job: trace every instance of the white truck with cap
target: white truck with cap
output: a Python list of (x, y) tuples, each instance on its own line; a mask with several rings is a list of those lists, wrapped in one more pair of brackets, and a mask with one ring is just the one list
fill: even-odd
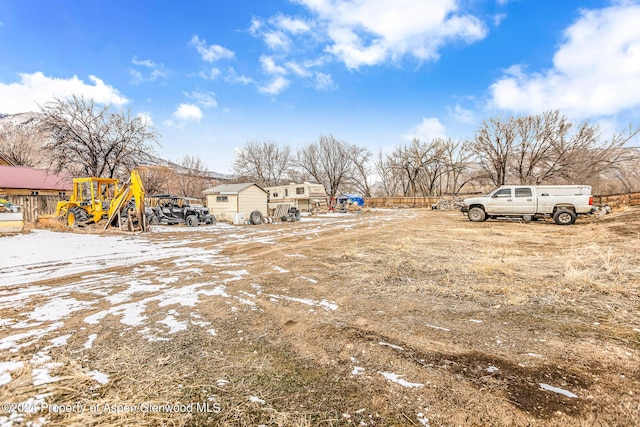
[(574, 223), (578, 215), (584, 215), (594, 212), (593, 197), (591, 193), (591, 186), (583, 185), (550, 185), (538, 186), (516, 185), (507, 185), (499, 187), (485, 196), (465, 199), (461, 212), (466, 212), (470, 221), (479, 222), (500, 217), (512, 217), (521, 218), (526, 222), (545, 217), (551, 217), (558, 225), (570, 225)]

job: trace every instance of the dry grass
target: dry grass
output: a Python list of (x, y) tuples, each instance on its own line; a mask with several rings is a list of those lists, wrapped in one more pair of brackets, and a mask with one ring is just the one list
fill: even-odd
[[(638, 425), (637, 395), (640, 391), (640, 335), (632, 328), (640, 328), (640, 238), (627, 232), (640, 228), (640, 211), (632, 210), (593, 221), (580, 221), (573, 227), (559, 227), (550, 223), (488, 222), (477, 224), (446, 213), (408, 210), (410, 217), (369, 227), (359, 214), (356, 226), (337, 235), (318, 231), (318, 238), (289, 237), (272, 246), (227, 243), (222, 253), (252, 273), (249, 278), (228, 283), (227, 293), (255, 292), (251, 285), (260, 284), (263, 293), (256, 309), (238, 304), (235, 310), (213, 298), (198, 306), (198, 315), (215, 325), (216, 336), (194, 326), (163, 341), (151, 341), (114, 319), (107, 319), (93, 332), (101, 336), (92, 349), (82, 349), (89, 331), (77, 330), (66, 347), (51, 350), (51, 361), (62, 364), (52, 372), (61, 380), (34, 391), (30, 365), (12, 373), (13, 382), (0, 388), (0, 398), (18, 402), (36, 393), (48, 393), (47, 403), (78, 403), (97, 406), (148, 403), (160, 405), (216, 404), (214, 412), (107, 412), (46, 414), (51, 425), (299, 426), (420, 425), (419, 412), (433, 425), (551, 425)], [(270, 293), (337, 302), (339, 309), (333, 313), (284, 300), (270, 301)], [(379, 372), (393, 372), (424, 387), (407, 388), (385, 380)], [(578, 400), (539, 389), (542, 382), (576, 392)], [(100, 385), (88, 374), (95, 370), (109, 375), (109, 383)], [(352, 375), (354, 365), (367, 367), (363, 375)], [(389, 215), (372, 209), (365, 218)], [(291, 273), (287, 276), (273, 270), (274, 263)], [(204, 274), (217, 274), (210, 266), (201, 265)], [(162, 315), (162, 308), (154, 306), (148, 312)], [(289, 230), (293, 224), (281, 224), (275, 230)], [(498, 366), (498, 372), (487, 373), (488, 366)], [(315, 284), (299, 277), (315, 277)], [(157, 239), (171, 239), (167, 233)]]

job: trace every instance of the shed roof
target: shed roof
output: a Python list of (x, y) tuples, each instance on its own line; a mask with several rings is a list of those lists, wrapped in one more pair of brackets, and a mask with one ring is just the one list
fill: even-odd
[(236, 183), (234, 184), (222, 184), (203, 191), (203, 194), (207, 195), (210, 194), (238, 194), (251, 186), (255, 186), (266, 193), (268, 192), (258, 185), (254, 183)]
[(49, 190), (68, 191), (72, 190), (72, 178), (69, 174), (63, 173), (57, 173), (52, 171), (19, 166), (0, 166), (0, 188), (28, 189), (31, 190)]

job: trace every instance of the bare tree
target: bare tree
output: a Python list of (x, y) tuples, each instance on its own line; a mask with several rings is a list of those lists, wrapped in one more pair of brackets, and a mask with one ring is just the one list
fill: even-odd
[(139, 166), (138, 169), (145, 191), (150, 195), (164, 193), (169, 193), (169, 183), (175, 180), (175, 172), (168, 168), (167, 166), (154, 165), (152, 166)]
[(504, 121), (499, 118), (493, 118), (481, 126), (470, 146), (486, 175), (496, 186), (510, 183), (531, 184), (577, 182), (592, 182), (607, 169), (612, 169), (630, 153), (623, 146), (640, 132), (640, 128), (631, 128), (618, 134), (614, 134), (611, 139), (602, 142), (599, 127), (586, 121), (575, 126), (555, 109), (541, 114), (514, 118)]
[(238, 150), (234, 163), (234, 172), (238, 175), (254, 181), (263, 186), (273, 186), (282, 184), (288, 176), (293, 164), (293, 157), (289, 145), (279, 146), (274, 142), (270, 141), (258, 142), (260, 141), (249, 141), (243, 147)]
[(109, 111), (110, 106), (97, 107), (93, 100), (75, 95), (67, 100), (57, 99), (41, 107), (42, 113), (41, 129), (50, 134), (50, 140), (44, 148), (50, 161), (50, 167), (58, 171), (67, 170), (76, 175), (110, 177), (125, 175), (153, 151), (153, 144), (157, 143), (158, 133), (140, 117), (132, 117), (130, 110), (115, 113)]
[(371, 189), (369, 183), (369, 178), (372, 172), (370, 163), (371, 153), (368, 149), (354, 145), (349, 145), (347, 152), (351, 165), (351, 170), (348, 177), (348, 183), (353, 189), (355, 191), (366, 197), (371, 197)]
[(468, 142), (455, 141), (449, 138), (445, 142), (443, 148), (442, 158), (446, 165), (446, 172), (440, 179), (441, 185), (440, 190), (440, 194), (448, 193), (453, 194), (458, 194), (464, 186), (473, 178), (469, 171), (471, 153), (468, 149)]
[(17, 166), (37, 167), (43, 163), (41, 152), (40, 154), (42, 144), (39, 133), (33, 124), (33, 118), (23, 123), (15, 123), (9, 120), (3, 120), (0, 124), (0, 152), (12, 163)]
[(398, 174), (398, 169), (394, 167), (394, 159), (389, 155), (383, 155), (382, 151), (378, 151), (378, 156), (374, 163), (374, 165), (377, 175), (381, 178), (382, 196), (394, 196), (400, 194), (403, 188), (402, 181), (402, 177)]
[(485, 177), (489, 179), (494, 184), (498, 186), (503, 185), (507, 182), (509, 169), (509, 164), (512, 159), (516, 134), (516, 122), (512, 117), (508, 121), (504, 121), (500, 118), (491, 118), (488, 122), (484, 120), (481, 126), (476, 132), (474, 139), (469, 145), (469, 148), (478, 160), (482, 169), (485, 173)]
[(180, 163), (180, 167), (176, 172), (175, 181), (177, 185), (177, 190), (180, 195), (186, 197), (193, 197), (202, 198), (202, 191), (206, 190), (210, 186), (210, 182), (206, 174), (207, 169), (204, 163), (199, 157), (195, 156), (186, 155)]
[(350, 155), (350, 146), (344, 142), (336, 140), (331, 134), (329, 137), (321, 136), (318, 142), (312, 144), (299, 150), (297, 154), (297, 165), (306, 171), (319, 183), (323, 184), (331, 201), (333, 201), (338, 193), (341, 186), (347, 182), (351, 166)]

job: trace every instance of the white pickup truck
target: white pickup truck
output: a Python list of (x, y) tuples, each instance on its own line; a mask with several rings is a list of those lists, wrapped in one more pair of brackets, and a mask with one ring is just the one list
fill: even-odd
[(501, 187), (482, 197), (464, 199), (464, 205), (461, 210), (467, 213), (469, 220), (479, 222), (498, 217), (521, 217), (525, 222), (544, 217), (552, 217), (556, 224), (563, 225), (570, 225), (575, 222), (577, 215), (588, 214), (594, 211), (591, 187), (584, 185), (559, 185), (537, 186), (511, 185)]

